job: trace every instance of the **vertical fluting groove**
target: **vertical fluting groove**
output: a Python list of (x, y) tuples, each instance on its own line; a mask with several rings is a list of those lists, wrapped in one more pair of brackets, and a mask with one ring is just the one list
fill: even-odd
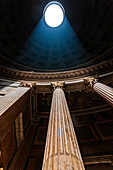
[[(64, 146), (67, 154), (69, 154), (68, 146), (67, 141), (68, 137), (67, 139), (66, 132), (65, 120), (64, 113), (64, 112), (63, 103), (61, 108), (62, 108), (63, 121), (64, 133), (65, 137), (64, 138), (65, 146)], [(61, 101), (61, 103), (62, 103), (62, 102)]]
[[(67, 119), (70, 123), (69, 122), (70, 126), (70, 130), (71, 128), (72, 121), (71, 123), (70, 120), (71, 119), (69, 114), (68, 113), (69, 108), (68, 110), (67, 108), (67, 114), (68, 118)], [(72, 146), (76, 145), (76, 141), (74, 139), (76, 138), (72, 138), (73, 143), (74, 145)], [(65, 105), (66, 108), (66, 104), (68, 103), (64, 103), (62, 104)], [(71, 130), (71, 134), (74, 134), (72, 132)], [(64, 101), (65, 102), (65, 98)], [(64, 96), (63, 97), (64, 99)], [(76, 147), (75, 146), (75, 148), (76, 148)], [(75, 156), (75, 153), (74, 154)]]
[[(73, 152), (73, 146), (72, 141), (73, 143), (72, 138), (72, 136), (70, 128), (70, 123), (69, 122), (67, 109), (68, 110), (66, 107), (66, 104), (63, 104), (64, 109), (65, 107), (66, 112), (64, 112), (65, 116), (67, 121), (66, 120), (67, 124), (68, 132), (70, 144), (71, 147), (70, 150), (71, 148), (70, 153), (74, 155), (76, 154)], [(64, 101), (65, 103), (65, 99), (64, 97)], [(63, 100), (62, 99), (62, 101), (63, 101)]]
[[(72, 141), (71, 136), (72, 135), (69, 127), (69, 123), (67, 117), (67, 112), (68, 114), (67, 109), (65, 104), (64, 104), (66, 99), (63, 97), (65, 95), (62, 95), (62, 99), (61, 102), (62, 100), (62, 105), (64, 109), (65, 121), (67, 128), (67, 132), (69, 141), (68, 146), (69, 144), (69, 153), (70, 157), (71, 155), (75, 156), (74, 152), (73, 151)], [(73, 159), (71, 159), (70, 163), (70, 167), (73, 167), (74, 166), (73, 161)], [(63, 90), (62, 93), (64, 93)], [(67, 120), (67, 121), (66, 122), (66, 120)]]
[[(65, 123), (67, 128), (67, 132), (69, 141), (68, 145), (71, 145), (70, 136), (70, 129), (69, 129), (67, 117), (65, 104), (63, 104), (63, 107), (65, 111), (64, 110), (65, 119)], [(72, 153), (71, 150), (71, 148), (69, 148), (69, 154)], [(64, 100), (61, 100), (65, 102), (65, 98)]]
[(71, 169), (76, 170), (84, 170), (84, 167), (77, 140), (72, 122), (70, 114), (68, 107), (63, 90), (59, 88), (58, 88), (54, 90), (53, 95), (51, 108), (49, 122), (45, 150), (43, 164), (42, 170), (67, 170)]
[(56, 130), (57, 136), (57, 153), (56, 151), (57, 159), (57, 166), (58, 164), (57, 169), (59, 169), (59, 125), (58, 127), (59, 121), (58, 117), (59, 111), (59, 92), (57, 95), (57, 113), (56, 111), (57, 119), (57, 132)]
[[(62, 125), (61, 119), (62, 119), (61, 115), (62, 117), (61, 112), (60, 110), (59, 113), (59, 127), (60, 131), (59, 134), (60, 148), (60, 154), (63, 154), (63, 147), (62, 134), (61, 123)], [(59, 101), (61, 101), (61, 96), (60, 94)], [(61, 108), (61, 104), (60, 102), (60, 106)]]
[[(61, 112), (62, 124), (61, 123), (62, 127), (62, 133), (63, 147), (63, 151), (64, 155), (63, 153), (64, 157), (64, 164), (62, 164), (63, 169), (66, 169), (66, 155), (65, 157), (66, 153), (65, 140), (65, 129), (63, 125), (63, 113), (62, 100), (62, 96), (60, 94), (61, 100)], [(62, 160), (61, 159), (61, 161), (62, 161)]]
[(106, 94), (107, 91), (108, 95), (111, 95), (113, 92), (113, 91), (106, 90), (108, 89), (103, 87), (99, 86), (101, 87), (95, 86), (95, 88), (96, 90), (104, 92)]
[(113, 88), (103, 84), (99, 82), (98, 82), (93, 85), (96, 87), (100, 87), (100, 86), (107, 89), (107, 90), (112, 91), (113, 91)]
[(60, 112), (59, 114), (60, 110), (60, 94), (58, 92), (58, 113), (57, 114), (58, 118), (57, 116), (58, 120), (58, 125), (57, 123), (58, 129), (58, 170), (60, 169), (60, 159), (59, 161), (60, 155), (60, 125), (59, 127), (60, 123), (59, 120), (59, 116)]
[[(102, 89), (96, 89), (95, 87), (95, 92), (99, 93), (99, 94), (103, 93), (102, 94), (101, 96), (105, 97), (107, 99), (112, 101), (112, 99), (111, 94), (110, 94), (106, 91), (102, 90), (104, 89), (100, 90)], [(107, 92), (107, 97), (106, 95)]]
[(97, 82), (93, 85), (93, 91), (100, 95), (103, 99), (105, 99), (113, 108), (113, 88), (110, 87), (101, 83)]
[[(65, 97), (66, 96), (63, 96), (64, 100), (63, 99), (64, 103), (64, 104), (62, 105), (66, 107), (68, 119), (67, 118), (68, 122), (70, 119), (71, 121), (70, 113), (69, 115), (69, 110), (67, 104)], [(78, 154), (77, 153), (73, 155), (76, 156), (77, 160), (76, 158), (76, 164), (78, 164), (77, 158), (78, 160)], [(71, 133), (71, 134), (73, 137), (71, 138), (75, 139), (75, 134)], [(72, 160), (72, 164), (74, 167), (73, 158)], [(74, 144), (76, 144), (77, 141), (75, 140)], [(72, 123), (70, 120), (71, 123), (72, 126)], [(77, 149), (76, 151), (78, 151)], [(69, 125), (69, 124), (68, 123), (68, 125)], [(71, 132), (71, 131), (70, 130), (70, 132)], [(73, 140), (72, 139), (72, 141), (73, 141)], [(73, 144), (73, 146), (74, 146), (74, 145)], [(76, 148), (77, 148), (77, 147), (76, 146)], [(79, 168), (79, 165), (78, 166)]]
[[(100, 90), (104, 91), (111, 95), (113, 92), (113, 91), (108, 90), (110, 89), (107, 90), (107, 88), (101, 87), (100, 88)], [(98, 91), (99, 89), (98, 87), (94, 87), (97, 88)]]
[[(74, 129), (73, 125), (69, 111), (67, 103), (65, 97), (65, 95), (63, 95), (65, 103), (64, 105), (67, 107), (67, 111), (68, 119), (66, 120), (70, 121), (70, 126), (71, 124), (70, 128), (71, 127), (74, 141), (76, 153), (76, 155), (78, 158), (79, 160), (80, 158), (80, 162), (81, 161), (83, 166), (84, 166), (83, 163), (82, 159), (79, 148), (77, 140)], [(74, 146), (74, 145), (73, 144), (73, 146)]]
[[(53, 118), (53, 134), (51, 142), (52, 147), (52, 151), (53, 151), (51, 155), (52, 157), (53, 167), (52, 166), (53, 170), (56, 168), (54, 168), (55, 164), (54, 157), (52, 155), (56, 154), (55, 153), (55, 123), (56, 119), (55, 118), (55, 114), (57, 109), (56, 106), (57, 108), (56, 101), (57, 103), (56, 98), (55, 96), (57, 95), (54, 95), (54, 100), (53, 98), (54, 102), (53, 108), (54, 107), (53, 109), (52, 107), (53, 112), (51, 113), (54, 115)], [(54, 91), (54, 93), (55, 93), (55, 92)]]

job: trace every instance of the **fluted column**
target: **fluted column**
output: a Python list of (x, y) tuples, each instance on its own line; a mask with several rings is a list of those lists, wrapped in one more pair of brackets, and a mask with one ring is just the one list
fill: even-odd
[(77, 140), (72, 122), (69, 110), (67, 104), (65, 96), (63, 90), (60, 88), (58, 87), (54, 90), (53, 95), (51, 109), (49, 121), (47, 136), (46, 141), (45, 151), (44, 155), (43, 164), (42, 170), (83, 170), (85, 169), (84, 166), (81, 156)]
[(106, 100), (113, 108), (113, 88), (110, 87), (99, 82), (94, 78), (92, 77), (88, 77), (90, 78), (86, 78), (85, 80), (86, 84), (90, 87), (89, 88), (91, 87), (93, 91), (100, 95), (104, 100)]
[(94, 91), (98, 94), (104, 99), (113, 107), (113, 88), (110, 87), (101, 83), (97, 82), (93, 85), (93, 91)]

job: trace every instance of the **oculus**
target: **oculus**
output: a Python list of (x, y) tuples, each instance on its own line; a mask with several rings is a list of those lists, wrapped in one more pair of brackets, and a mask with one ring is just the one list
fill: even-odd
[(61, 25), (63, 23), (64, 17), (65, 12), (63, 7), (60, 3), (56, 1), (51, 1), (53, 2), (48, 3), (45, 8), (44, 11), (44, 18), (47, 25), (51, 27), (57, 27)]

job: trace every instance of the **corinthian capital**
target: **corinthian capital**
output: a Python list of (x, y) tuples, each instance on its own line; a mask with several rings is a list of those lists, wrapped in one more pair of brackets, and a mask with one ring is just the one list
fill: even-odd
[(20, 83), (20, 87), (32, 87), (36, 86), (36, 83), (35, 82), (23, 81)]
[(98, 81), (96, 78), (92, 77), (86, 77), (85, 79), (84, 77), (84, 82), (86, 86), (86, 92), (88, 92), (92, 91), (92, 88), (94, 84)]
[(86, 85), (90, 85), (91, 86), (97, 82), (97, 79), (93, 77), (87, 77), (83, 79), (85, 80), (84, 81)]
[(65, 82), (63, 81), (59, 81), (61, 82), (51, 82), (51, 84), (52, 88), (56, 89), (57, 87), (64, 88), (65, 84)]

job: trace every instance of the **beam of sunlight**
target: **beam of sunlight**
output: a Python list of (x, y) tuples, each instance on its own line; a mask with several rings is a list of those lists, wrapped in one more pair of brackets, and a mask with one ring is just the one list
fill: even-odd
[(82, 46), (79, 40), (77, 35), (74, 31), (67, 18), (65, 17), (63, 22), (59, 27), (53, 28), (48, 26), (45, 22), (44, 17), (42, 17), (40, 21), (36, 26), (29, 37), (24, 46), (24, 47), (21, 52), (21, 56), (17, 59), (24, 63), (21, 64), (26, 64), (26, 65), (36, 69), (47, 71), (58, 70), (69, 70), (76, 67), (80, 67), (78, 66), (88, 60), (88, 56), (85, 50)]

